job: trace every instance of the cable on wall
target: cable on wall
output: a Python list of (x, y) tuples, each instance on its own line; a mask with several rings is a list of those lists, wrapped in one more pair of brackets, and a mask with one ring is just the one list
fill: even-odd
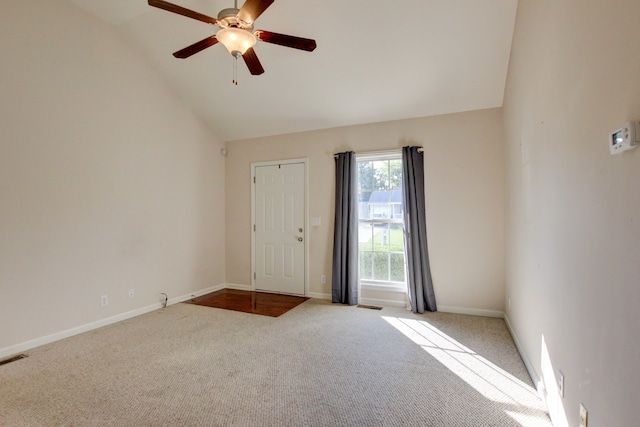
[(160, 294), (164, 296), (164, 301), (162, 302), (163, 306), (163, 308), (166, 308), (167, 306), (168, 301), (168, 297), (166, 293), (162, 293)]

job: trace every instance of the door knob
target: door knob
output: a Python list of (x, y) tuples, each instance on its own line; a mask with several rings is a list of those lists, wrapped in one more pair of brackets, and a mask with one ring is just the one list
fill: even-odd
[(301, 242), (303, 241), (303, 238), (302, 237), (298, 237), (298, 241)]

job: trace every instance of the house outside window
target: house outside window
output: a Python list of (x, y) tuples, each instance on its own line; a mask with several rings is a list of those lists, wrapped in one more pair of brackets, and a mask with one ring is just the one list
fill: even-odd
[(402, 203), (402, 172), (401, 153), (392, 153), (361, 155), (357, 156), (358, 179), (359, 265), (360, 282), (363, 287), (382, 287), (389, 290), (394, 289), (406, 291), (405, 271), (404, 230)]

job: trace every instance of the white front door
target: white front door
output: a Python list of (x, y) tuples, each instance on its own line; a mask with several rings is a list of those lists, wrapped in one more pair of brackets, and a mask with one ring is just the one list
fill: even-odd
[(300, 295), (305, 295), (305, 175), (305, 163), (291, 163), (255, 167), (255, 199), (254, 203), (255, 215), (255, 290), (264, 291)]

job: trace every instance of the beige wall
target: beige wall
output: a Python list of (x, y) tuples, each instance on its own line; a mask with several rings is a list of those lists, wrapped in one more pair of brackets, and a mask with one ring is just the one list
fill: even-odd
[[(578, 426), (579, 403), (583, 402), (589, 411), (589, 425), (608, 426), (637, 425), (639, 416), (640, 374), (637, 365), (640, 354), (640, 326), (640, 149), (614, 156), (610, 155), (607, 146), (608, 133), (625, 120), (640, 120), (640, 56), (637, 51), (640, 40), (640, 4), (637, 0), (595, 1), (520, 0), (504, 107), (506, 138), (507, 184), (507, 277), (506, 296), (512, 300), (507, 314), (528, 359), (539, 375), (545, 377), (550, 407), (558, 426)], [(559, 399), (554, 377), (561, 370), (565, 376), (565, 398)], [(542, 368), (548, 362), (552, 368)]]
[[(224, 282), (224, 160), (218, 153), (223, 144), (172, 94), (154, 71), (123, 43), (112, 28), (64, 1), (3, 0), (0, 20), (0, 232), (0, 352), (27, 341), (158, 303), (160, 291), (172, 298)], [(101, 309), (99, 301), (102, 294), (109, 294), (110, 306)], [(128, 299), (129, 288), (135, 288), (135, 299)]]
[[(314, 294), (331, 294), (330, 286), (334, 211), (334, 153), (351, 149), (357, 153), (398, 148), (404, 145), (422, 145), (425, 149), (426, 201), (429, 247), (436, 294), (438, 305), (502, 311), (504, 304), (504, 165), (501, 109), (493, 109), (474, 112), (325, 130), (232, 142), (227, 144), (226, 171), (227, 283), (251, 285), (251, 163), (296, 158), (309, 158), (309, 217), (321, 217), (321, 227), (311, 227), (310, 244), (310, 292)], [(319, 282), (322, 274), (327, 274), (328, 282), (325, 286)]]

